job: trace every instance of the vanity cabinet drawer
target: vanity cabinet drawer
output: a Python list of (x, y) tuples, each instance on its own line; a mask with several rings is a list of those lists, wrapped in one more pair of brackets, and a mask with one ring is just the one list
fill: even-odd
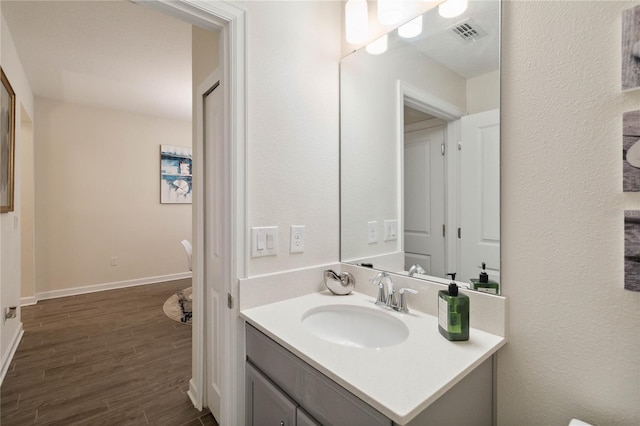
[(246, 344), (247, 358), (259, 369), (303, 408), (307, 412), (323, 425), (350, 426), (361, 426), (391, 425), (391, 421), (383, 415), (272, 340), (247, 323), (246, 330)]

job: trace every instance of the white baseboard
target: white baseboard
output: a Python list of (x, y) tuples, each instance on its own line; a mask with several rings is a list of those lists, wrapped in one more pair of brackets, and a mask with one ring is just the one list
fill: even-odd
[(29, 297), (24, 297), (20, 299), (20, 305), (23, 306), (27, 306), (37, 304), (38, 298), (37, 300), (36, 296), (33, 296)]
[(0, 371), (0, 385), (2, 384), (6, 374), (10, 366), (16, 351), (24, 333), (22, 322), (20, 325), (11, 342), (7, 354), (6, 358), (2, 361), (2, 365)]
[(78, 295), (109, 290), (157, 283), (189, 278), (192, 278), (192, 272), (187, 272), (159, 276), (142, 278), (130, 280), (93, 285), (41, 292), (37, 292), (34, 298), (36, 304), (38, 300), (43, 300)]
[(201, 411), (203, 409), (203, 405), (202, 400), (200, 396), (200, 394), (194, 382), (194, 381), (192, 377), (189, 381), (189, 390), (187, 391), (187, 395), (188, 395), (192, 403), (195, 408)]

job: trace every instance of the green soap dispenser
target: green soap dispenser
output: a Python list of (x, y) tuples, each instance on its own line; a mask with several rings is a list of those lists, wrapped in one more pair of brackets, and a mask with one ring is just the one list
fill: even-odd
[(455, 282), (455, 273), (449, 273), (448, 276), (451, 276), (452, 281), (449, 285), (448, 290), (440, 290), (438, 293), (438, 314), (439, 332), (447, 339), (453, 341), (465, 341), (469, 339), (469, 308), (470, 304), (469, 297), (463, 293), (459, 292), (457, 284)]
[(496, 295), (500, 294), (499, 293), (499, 283), (493, 280), (490, 280), (488, 275), (485, 269), (486, 267), (485, 262), (482, 262), (482, 270), (479, 275), (479, 279), (470, 279), (473, 289), (478, 291)]

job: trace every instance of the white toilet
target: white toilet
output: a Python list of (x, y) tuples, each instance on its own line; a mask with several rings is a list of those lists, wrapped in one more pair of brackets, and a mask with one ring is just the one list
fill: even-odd
[(569, 426), (594, 426), (590, 424), (577, 419), (572, 419), (569, 424)]

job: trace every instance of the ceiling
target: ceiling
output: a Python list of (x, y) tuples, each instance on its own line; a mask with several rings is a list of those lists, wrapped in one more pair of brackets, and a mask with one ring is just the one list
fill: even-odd
[[(440, 17), (437, 8), (430, 9), (423, 14), (423, 32), (417, 37), (410, 39), (400, 38), (395, 31), (391, 33), (389, 41), (390, 47), (399, 46), (416, 50), (427, 56), (467, 79), (471, 78), (497, 70), (499, 66), (500, 12), (500, 2), (495, 0), (469, 1), (467, 10), (460, 16), (448, 19)], [(486, 33), (473, 41), (464, 41), (452, 32), (452, 28), (462, 24), (470, 24), (481, 33)]]
[(45, 98), (184, 120), (191, 120), (191, 25), (144, 6), (123, 0), (88, 1), (84, 0), (60, 1), (2, 0), (2, 11), (12, 35), (20, 59), (35, 96)]

